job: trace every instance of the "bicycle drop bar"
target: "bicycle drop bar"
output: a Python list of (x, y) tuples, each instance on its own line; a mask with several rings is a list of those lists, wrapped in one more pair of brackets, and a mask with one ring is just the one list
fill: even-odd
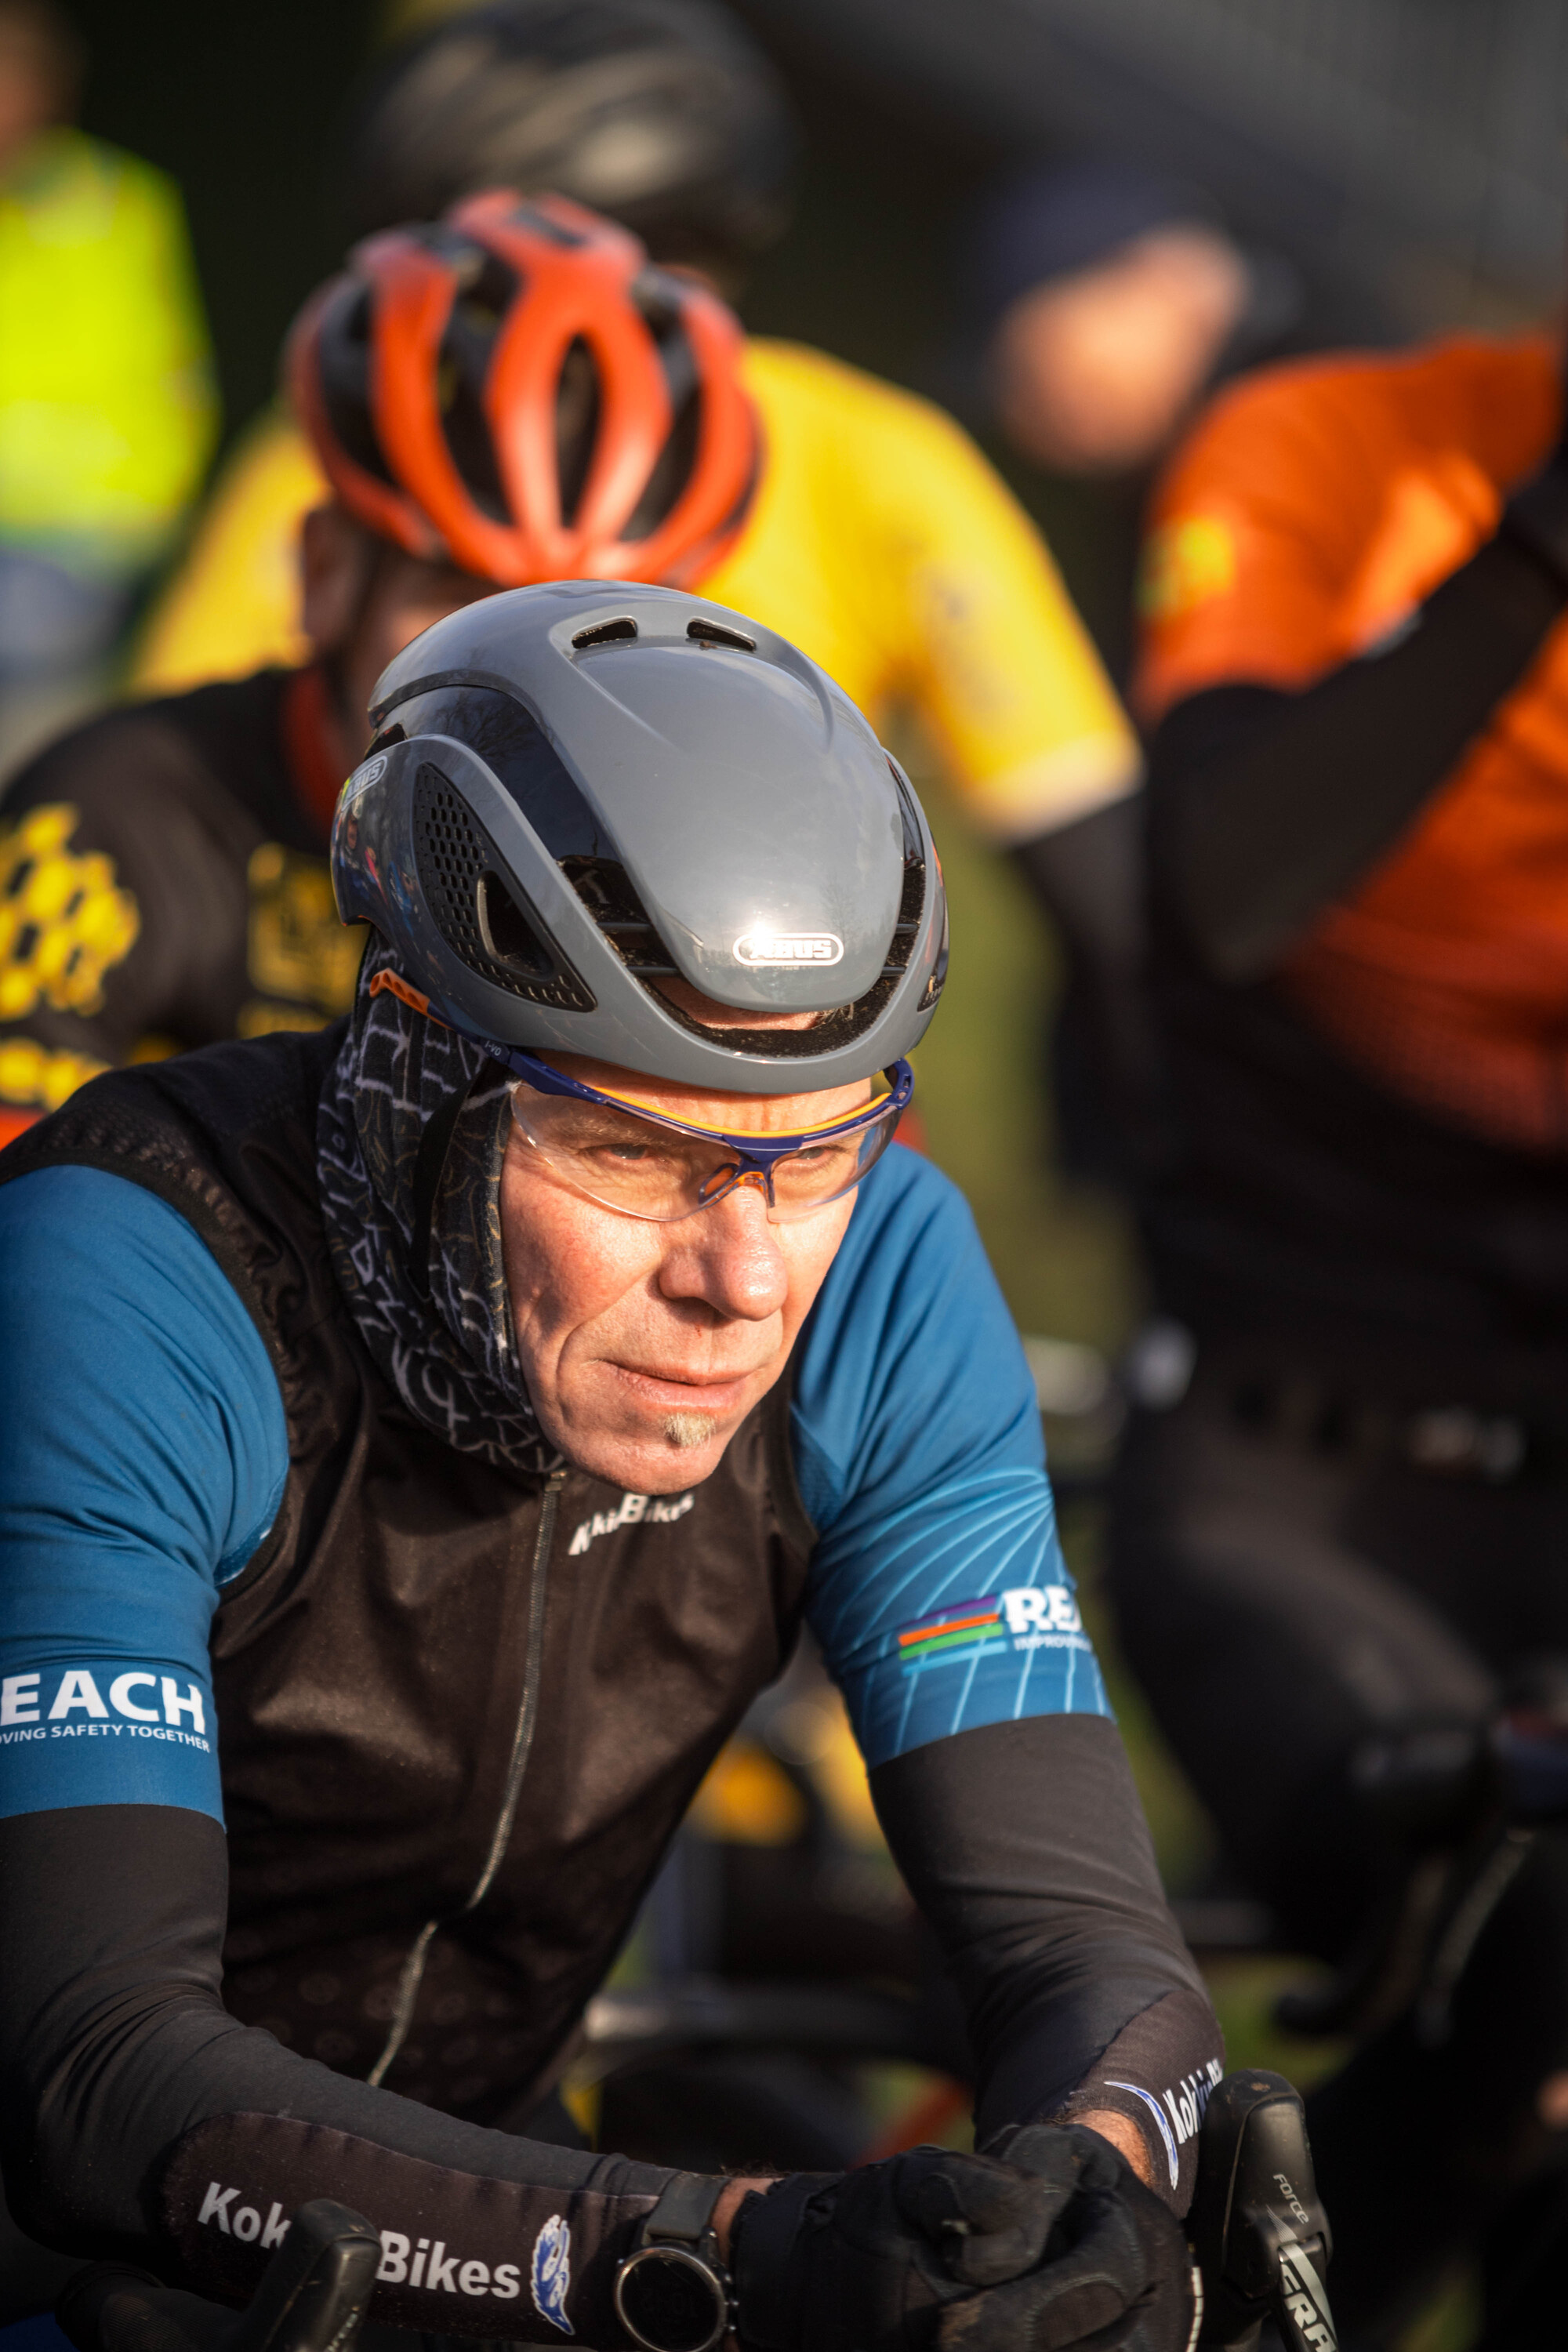
[[(1327, 2219), (1319, 2203), (1300, 2098), (1285, 2078), (1262, 2071), (1226, 2076), (1211, 2094), (1201, 2131), (1199, 2171), (1188, 2231), (1205, 2290), (1197, 2346), (1247, 2352), (1264, 2318), (1273, 2314), (1288, 2352), (1339, 2352), (1322, 2279), (1332, 2247)], [(245, 2312), (231, 2314), (125, 2265), (96, 2264), (75, 2275), (57, 2305), (57, 2318), (77, 2352), (349, 2352), (365, 2315), (381, 2256), (380, 2235), (366, 2219), (331, 2200), (302, 2204)]]
[(146, 2273), (116, 2264), (93, 2265), (73, 2277), (57, 2304), (56, 2318), (78, 2352), (348, 2352), (365, 2315), (381, 2256), (380, 2235), (366, 2219), (331, 2200), (314, 2200), (299, 2207), (247, 2308), (237, 2315), (164, 2285)]
[(1211, 2094), (1201, 2129), (1198, 2176), (1188, 2231), (1203, 2282), (1204, 2307), (1196, 2342), (1206, 2348), (1250, 2347), (1265, 2316), (1273, 2315), (1288, 2352), (1339, 2352), (1324, 2284), (1332, 2238), (1318, 2195), (1300, 2097), (1283, 2076), (1261, 2071), (1243, 2071), (1226, 2076)]

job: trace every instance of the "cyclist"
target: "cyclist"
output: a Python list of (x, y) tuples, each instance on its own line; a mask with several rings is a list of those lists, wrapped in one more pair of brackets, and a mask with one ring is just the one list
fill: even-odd
[[(104, 1076), (0, 1161), (0, 1287), (8, 1351), (31, 1375), (5, 1415), (0, 1833), (13, 1899), (0, 1925), (5, 2187), (25, 2229), (77, 2252), (112, 2246), (217, 2299), (243, 2300), (294, 2206), (326, 2192), (366, 2212), (383, 2234), (378, 2317), (438, 2333), (692, 2347), (736, 2325), (743, 2346), (927, 2345), (935, 2321), (997, 2345), (1185, 2346), (1192, 2305), (1180, 2225), (1218, 2029), (1173, 1923), (1057, 1543), (1027, 1370), (962, 1202), (927, 1161), (886, 1147), (945, 972), (947, 917), (928, 826), (907, 782), (828, 677), (765, 626), (678, 590), (591, 583), (527, 588), (452, 615), (403, 652), (376, 689), (373, 749), (343, 790), (332, 859), (342, 911), (373, 929), (349, 1022)], [(549, 2144), (548, 2103), (578, 2019), (705, 1767), (754, 1692), (778, 1670), (804, 1610), (849, 1699), (885, 1829), (966, 1995), (985, 2158), (926, 2150), (847, 2174), (702, 2179)], [(682, 2250), (689, 2300), (623, 2270), (642, 2238)]]
[(362, 95), (343, 146), (342, 187), (349, 232), (358, 237), (408, 219), (434, 219), (464, 196), (497, 185), (558, 193), (617, 219), (665, 262), (697, 267), (729, 292), (788, 226), (801, 134), (778, 74), (736, 15), (715, 0), (486, 0), (452, 8), (392, 49)]
[(7, 322), (0, 354), (0, 777), (102, 695), (111, 650), (200, 487), (217, 422), (206, 331), (180, 192), (148, 163), (86, 134), (72, 122), (84, 59), (69, 16), (50, 0), (5, 0), (0, 6), (0, 310)]
[[(709, 0), (489, 0), (489, 5), (452, 7), (434, 26), (395, 47), (364, 91), (342, 140), (342, 208), (353, 236), (439, 216), (464, 197), (502, 184), (528, 194), (553, 191), (613, 217), (643, 239), (656, 261), (697, 267), (727, 293), (788, 223), (798, 131), (779, 79), (736, 17)], [(247, 427), (227, 462), (186, 562), (155, 611), (132, 676), (138, 690), (163, 692), (309, 657), (298, 614), (297, 546), (300, 518), (324, 494), (321, 467), (279, 403)]]
[[(1563, 1184), (1568, 876), (1568, 479), (1556, 354), (1546, 340), (1459, 338), (1406, 354), (1313, 361), (1261, 374), (1219, 401), (1163, 486), (1150, 548), (1142, 702), (1151, 722), (1157, 1010), (1170, 1062), (1173, 1148), (1146, 1218), (1159, 1306), (1182, 1327), (1147, 1358), (1160, 1374), (1121, 1465), (1113, 1580), (1127, 1651), (1236, 1859), (1300, 1948), (1343, 1960), (1403, 1872), (1462, 1845), (1485, 1809), (1484, 1727), (1511, 1685), (1556, 1706), (1568, 1633), (1563, 1570), (1568, 1256)], [(1510, 2241), (1556, 2227), (1568, 2104), (1568, 1853), (1544, 1832), (1497, 1901), (1447, 2015), (1390, 2026), (1314, 2102), (1311, 2137), (1344, 2250), (1335, 2297), (1352, 2336), (1377, 2341), (1460, 2247), (1490, 2243), (1494, 2310), (1512, 2291)], [(1499, 2316), (1497, 2342), (1531, 2341), (1540, 2311)]]
[[(327, 493), (304, 520), (304, 615), (314, 659), (109, 714), (50, 749), (16, 783), (0, 854), (0, 1098), (18, 1128), (97, 1068), (146, 1051), (323, 1021), (346, 1003), (355, 951), (333, 920), (321, 856), (334, 789), (363, 744), (353, 720), (384, 660), (437, 614), (500, 585), (576, 573), (694, 579), (795, 634), (865, 700), (909, 685), (971, 763), (973, 809), (999, 830), (1060, 827), (1069, 848), (1088, 812), (1119, 806), (1137, 771), (1131, 737), (1037, 541), (973, 450), (937, 413), (805, 355), (775, 349), (763, 372), (796, 387), (784, 409), (756, 394), (755, 354), (718, 299), (690, 280), (643, 268), (635, 239), (575, 206), (491, 195), (468, 200), (446, 223), (373, 239), (307, 309), (291, 342), (290, 380)], [(418, 304), (422, 279), (444, 314), (434, 343)], [(886, 484), (871, 479), (870, 446), (897, 467)]]

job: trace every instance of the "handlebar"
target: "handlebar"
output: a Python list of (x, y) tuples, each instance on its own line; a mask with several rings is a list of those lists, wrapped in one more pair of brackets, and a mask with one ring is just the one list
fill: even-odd
[(1568, 1822), (1568, 1690), (1556, 1668), (1538, 1670), (1488, 1723), (1415, 1727), (1369, 1738), (1349, 1760), (1349, 1781), (1389, 1847), (1405, 1857), (1369, 1915), (1356, 1945), (1324, 1982), (1282, 1994), (1275, 2014), (1284, 2030), (1305, 2035), (1370, 2035), (1408, 2012), (1418, 2041), (1432, 2047), (1447, 2039), (1453, 1994), (1487, 1923), (1521, 1865), (1539, 1828)]
[(116, 2264), (94, 2265), (74, 2276), (56, 2305), (57, 2320), (77, 2352), (348, 2352), (366, 2314), (382, 2252), (379, 2233), (365, 2218), (330, 2200), (315, 2200), (299, 2207), (248, 2306), (238, 2315), (167, 2287), (144, 2272)]
[[(1247, 2071), (1226, 2076), (1212, 2092), (1201, 2130), (1197, 2189), (1188, 2227), (1203, 2285), (1197, 2345), (1207, 2352), (1252, 2352), (1263, 2319), (1273, 2315), (1288, 2352), (1339, 2352), (1323, 2283), (1332, 2241), (1317, 2192), (1300, 2096), (1279, 2074)], [(146, 2273), (118, 2264), (95, 2265), (74, 2276), (56, 2307), (59, 2325), (78, 2352), (349, 2352), (365, 2316), (381, 2257), (380, 2235), (369, 2221), (333, 2200), (317, 2200), (300, 2206), (247, 2309), (237, 2315), (164, 2285)]]

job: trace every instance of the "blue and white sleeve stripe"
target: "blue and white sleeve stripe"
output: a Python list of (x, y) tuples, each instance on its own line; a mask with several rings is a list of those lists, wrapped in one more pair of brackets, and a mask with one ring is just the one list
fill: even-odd
[(974, 1726), (1047, 1713), (1110, 1713), (1103, 1683), (1060, 1550), (1030, 1378), (1014, 1329), (963, 1204), (946, 1180), (909, 1153), (894, 1152), (863, 1190), (847, 1241), (815, 1310), (797, 1381), (793, 1434), (800, 1489), (822, 1537), (813, 1561), (807, 1612), (870, 1765)]

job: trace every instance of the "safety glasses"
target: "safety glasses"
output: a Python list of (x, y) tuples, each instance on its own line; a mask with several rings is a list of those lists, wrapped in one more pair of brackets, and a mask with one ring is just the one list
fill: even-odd
[(882, 1073), (888, 1090), (848, 1117), (777, 1135), (740, 1134), (672, 1118), (631, 1097), (617, 1096), (567, 1076), (530, 1053), (514, 1049), (504, 1057), (518, 1081), (510, 1096), (516, 1129), (552, 1172), (574, 1191), (619, 1213), (652, 1222), (674, 1222), (716, 1203), (742, 1183), (753, 1184), (764, 1195), (770, 1222), (786, 1222), (810, 1215), (853, 1191), (884, 1152), (913, 1093), (913, 1074), (907, 1061), (898, 1061)]

